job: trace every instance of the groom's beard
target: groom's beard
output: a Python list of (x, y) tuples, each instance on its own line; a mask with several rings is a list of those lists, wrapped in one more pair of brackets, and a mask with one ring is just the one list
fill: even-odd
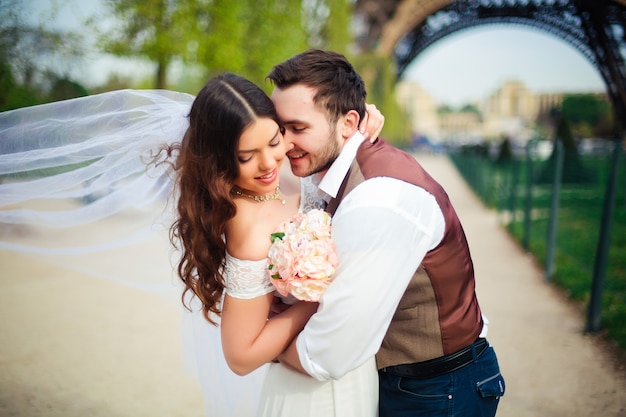
[[(309, 165), (303, 166), (302, 161), (298, 160), (294, 161), (290, 160), (292, 171), (297, 177), (305, 177), (328, 170), (332, 164), (337, 158), (341, 151), (340, 146), (335, 138), (336, 134), (336, 130), (333, 130), (325, 142), (324, 146), (317, 151), (316, 154), (308, 153), (303, 159), (307, 160)], [(301, 151), (297, 148), (296, 148), (288, 153), (298, 154)]]

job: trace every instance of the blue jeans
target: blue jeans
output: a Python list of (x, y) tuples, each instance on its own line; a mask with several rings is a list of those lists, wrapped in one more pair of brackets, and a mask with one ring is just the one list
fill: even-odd
[(491, 417), (495, 416), (500, 397), (505, 393), (505, 383), (500, 371), (496, 355), (493, 349), (490, 345), (481, 355), (475, 358), (473, 362), (460, 369), (450, 373), (428, 379), (417, 379), (400, 377), (387, 372), (379, 372), (380, 380), (379, 417)]

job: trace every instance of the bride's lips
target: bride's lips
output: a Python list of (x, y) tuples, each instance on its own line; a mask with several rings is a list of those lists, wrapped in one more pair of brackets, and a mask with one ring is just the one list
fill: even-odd
[(258, 181), (266, 184), (270, 184), (276, 180), (278, 173), (277, 169), (275, 169), (270, 172), (264, 175), (254, 178)]

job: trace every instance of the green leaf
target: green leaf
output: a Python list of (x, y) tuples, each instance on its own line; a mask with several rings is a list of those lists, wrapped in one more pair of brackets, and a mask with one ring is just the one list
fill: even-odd
[(278, 232), (276, 233), (272, 233), (270, 236), (272, 244), (277, 239), (282, 239), (285, 235), (286, 234), (282, 232)]

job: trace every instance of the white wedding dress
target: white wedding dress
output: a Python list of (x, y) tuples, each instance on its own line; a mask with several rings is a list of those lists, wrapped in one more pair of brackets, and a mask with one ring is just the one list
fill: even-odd
[[(377, 415), (378, 401), (378, 377), (375, 361), (373, 357), (364, 364), (338, 380), (320, 381), (292, 370), (278, 363), (269, 364), (260, 395), (260, 401), (256, 413), (256, 417), (373, 417)], [(225, 276), (228, 295), (244, 298), (256, 297), (274, 291), (267, 275), (266, 268), (266, 260), (249, 261), (227, 256)]]
[[(374, 356), (363, 365), (349, 373), (339, 380), (319, 381), (311, 377), (292, 370), (279, 363), (273, 363), (268, 366), (263, 382), (256, 413), (256, 417), (376, 417), (378, 407), (378, 376)], [(275, 289), (270, 282), (266, 270), (267, 260), (250, 261), (237, 259), (227, 254), (225, 271), (226, 291), (230, 296), (241, 298), (254, 298), (271, 292)], [(308, 178), (301, 181), (302, 186), (300, 211), (304, 212), (321, 207), (321, 200), (315, 198), (313, 185)], [(289, 178), (290, 172), (281, 172), (281, 184)]]

